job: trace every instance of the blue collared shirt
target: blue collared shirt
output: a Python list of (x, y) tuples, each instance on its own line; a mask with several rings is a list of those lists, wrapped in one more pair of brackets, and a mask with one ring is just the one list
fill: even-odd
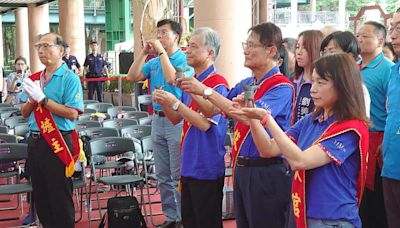
[[(225, 166), (224, 158), (226, 151), (224, 146), (227, 127), (227, 120), (219, 114), (214, 116), (210, 120), (211, 128), (204, 132), (193, 126), (189, 130), (183, 143), (182, 154), (181, 175), (185, 177), (190, 177), (202, 180), (214, 180), (220, 177), (224, 176)], [(210, 73), (214, 71), (214, 66), (212, 66), (196, 78), (200, 81), (203, 81)], [(215, 88), (215, 91), (224, 96), (228, 93), (228, 89), (225, 86), (221, 85)], [(190, 95), (184, 92), (181, 99), (184, 104), (188, 106), (191, 101)]]
[[(44, 86), (42, 89), (46, 97), (58, 103), (75, 109), (79, 112), (83, 112), (84, 107), (83, 100), (83, 96), (81, 83), (78, 76), (70, 70), (69, 70), (67, 65), (64, 62), (53, 74), (50, 80)], [(55, 114), (52, 114), (55, 121), (59, 129), (59, 130), (66, 131), (73, 130), (75, 127), (75, 122), (63, 117), (59, 116)], [(39, 131), (38, 125), (35, 120), (33, 112), (32, 111), (28, 119), (29, 126), (32, 131)], [(27, 95), (23, 92), (20, 99), (25, 103), (28, 99)]]
[(392, 61), (387, 58), (381, 53), (365, 67), (361, 69), (361, 75), (370, 95), (371, 102), (370, 111), (370, 117), (373, 123), (373, 127), (369, 129), (372, 131), (384, 131), (386, 120), (387, 115), (385, 106), (386, 100), (387, 89), (390, 78), (391, 68), (394, 64)]
[(383, 163), (382, 176), (393, 179), (400, 180), (400, 126), (400, 62), (393, 66), (392, 69), (391, 79), (388, 87), (387, 100), (387, 117), (384, 136), (383, 145)]
[[(292, 115), (292, 98), (293, 92), (292, 88), (288, 85), (281, 85), (271, 89), (261, 98), (256, 101), (255, 104), (256, 107), (265, 109), (270, 110), (272, 115), (280, 127), (284, 130), (286, 130), (290, 127)], [(240, 156), (251, 157), (260, 157), (259, 153), (254, 142), (251, 134), (248, 135), (243, 144), (239, 153)], [(252, 85), (256, 77), (250, 77), (243, 80), (239, 83), (233, 88), (232, 88), (227, 97), (227, 98), (231, 100), (235, 97), (245, 91), (244, 90), (243, 85)], [(280, 72), (278, 67), (274, 67), (260, 80), (255, 85), (260, 85), (263, 81), (272, 76)]]
[[(147, 62), (142, 68), (141, 70), (147, 79), (150, 79), (150, 89), (151, 93), (154, 91), (155, 87), (159, 87), (163, 86), (163, 90), (168, 92), (172, 94), (179, 99), (180, 99), (182, 95), (182, 91), (177, 87), (168, 83), (164, 77), (160, 57), (156, 57)], [(192, 76), (194, 71), (192, 67), (187, 66), (186, 56), (180, 49), (170, 56), (169, 55), (169, 59), (172, 65), (176, 68), (187, 68), (189, 71), (185, 72), (186, 76)], [(162, 108), (158, 103), (152, 102), (154, 109), (162, 111)]]
[[(323, 166), (306, 171), (306, 203), (307, 217), (316, 219), (345, 220), (351, 222), (356, 228), (361, 228), (361, 222), (358, 214), (357, 187), (358, 174), (360, 166), (359, 143), (359, 137), (353, 130), (323, 141), (318, 144), (327, 154), (332, 160), (332, 162)], [(333, 115), (321, 122), (318, 117), (314, 119), (311, 114), (308, 114), (287, 131), (287, 135), (293, 139), (299, 147), (303, 151), (311, 147), (313, 142), (317, 140), (332, 123), (336, 120)]]

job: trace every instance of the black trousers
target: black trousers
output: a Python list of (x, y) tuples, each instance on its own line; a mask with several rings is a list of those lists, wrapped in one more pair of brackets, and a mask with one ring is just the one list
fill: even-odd
[(221, 177), (216, 180), (201, 180), (188, 177), (181, 177), (182, 190), (181, 195), (181, 210), (183, 227), (194, 228), (222, 228), (222, 206), (224, 177)]
[(291, 173), (287, 164), (283, 163), (261, 167), (235, 167), (234, 186), (234, 205), (236, 220), (237, 228), (283, 228), (286, 224), (291, 201)]
[(92, 82), (87, 82), (88, 90), (88, 98), (89, 100), (93, 100), (93, 95), (95, 90), (96, 90), (97, 98), (98, 101), (101, 102), (102, 102), (103, 83), (102, 81), (94, 81)]
[(387, 216), (388, 224), (389, 228), (396, 228), (400, 227), (400, 180), (398, 180), (382, 177), (383, 185), (384, 199)]
[(376, 169), (374, 181), (374, 192), (366, 187), (364, 193), (360, 207), (360, 216), (362, 223), (363, 228), (388, 228), (386, 212), (384, 204), (383, 191), (381, 172), (377, 165)]
[[(74, 227), (75, 211), (72, 196), (72, 179), (65, 176), (65, 166), (62, 162), (51, 149), (43, 137), (35, 139), (31, 136), (28, 140), (28, 159), (30, 166), (31, 178), (32, 182), (34, 203), (39, 219), (44, 228), (69, 228)], [(70, 149), (72, 149), (71, 137), (69, 134), (64, 136), (64, 139)]]

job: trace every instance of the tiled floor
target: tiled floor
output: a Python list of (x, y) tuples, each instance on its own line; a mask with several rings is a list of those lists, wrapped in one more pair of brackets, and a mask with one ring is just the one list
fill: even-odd
[[(23, 196), (24, 200), (24, 216), (18, 220), (4, 221), (0, 222), (0, 226), (1, 228), (21, 226), (22, 220), (28, 212), (28, 208), (29, 206), (26, 202), (25, 198), (27, 197)], [(83, 217), (81, 221), (76, 224), (76, 228), (85, 228), (90, 227), (88, 220), (87, 214), (87, 210), (85, 207), (83, 210)], [(14, 196), (4, 196), (0, 197), (0, 200), (11, 199), (11, 202), (0, 202), (0, 207), (4, 207), (16, 204), (17, 198), (14, 194)], [(13, 217), (19, 217), (20, 210), (4, 211), (0, 211), (0, 218)], [(224, 220), (224, 227), (228, 228), (232, 228), (236, 227), (235, 220)], [(154, 224), (161, 224), (165, 219), (163, 215), (154, 216)], [(161, 213), (161, 208), (160, 204), (152, 204), (152, 208), (153, 212), (157, 213)], [(150, 228), (154, 227), (151, 222), (150, 216), (146, 216), (148, 227)], [(158, 193), (151, 197), (151, 201), (159, 201), (159, 197)], [(101, 221), (97, 220), (92, 222), (91, 227), (97, 227)], [(93, 210), (91, 214), (93, 218), (94, 217), (98, 217), (99, 215), (97, 210)], [(105, 194), (107, 196), (111, 196), (115, 194), (112, 190)], [(106, 207), (106, 200), (102, 200), (101, 203), (102, 207)], [(76, 211), (76, 218), (80, 217), (79, 216), (80, 211), (78, 208)], [(95, 202), (93, 202), (93, 208), (97, 207)], [(150, 192), (155, 192), (152, 188)], [(95, 196), (93, 193), (92, 198)], [(148, 212), (148, 207), (146, 207)], [(105, 210), (103, 208), (103, 213)]]

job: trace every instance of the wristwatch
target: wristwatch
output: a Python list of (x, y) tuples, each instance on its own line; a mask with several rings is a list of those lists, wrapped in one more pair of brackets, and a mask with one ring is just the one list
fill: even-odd
[(207, 98), (213, 94), (213, 89), (212, 89), (208, 87), (207, 88), (203, 90), (203, 98), (205, 99), (209, 99)]
[(40, 101), (40, 105), (43, 107), (45, 107), (48, 101), (48, 98), (46, 97)]
[(176, 111), (178, 110), (179, 106), (181, 103), (181, 101), (179, 100), (175, 102), (172, 107), (173, 110)]

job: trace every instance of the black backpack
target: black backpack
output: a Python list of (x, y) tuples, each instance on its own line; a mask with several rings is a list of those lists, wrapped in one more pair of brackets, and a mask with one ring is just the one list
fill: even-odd
[[(146, 223), (140, 209), (139, 204), (135, 196), (123, 196), (121, 197), (115, 197), (108, 199), (107, 205), (108, 223), (108, 228), (147, 228)], [(102, 218), (100, 223), (99, 228), (103, 228), (105, 224), (105, 219), (106, 213)]]

